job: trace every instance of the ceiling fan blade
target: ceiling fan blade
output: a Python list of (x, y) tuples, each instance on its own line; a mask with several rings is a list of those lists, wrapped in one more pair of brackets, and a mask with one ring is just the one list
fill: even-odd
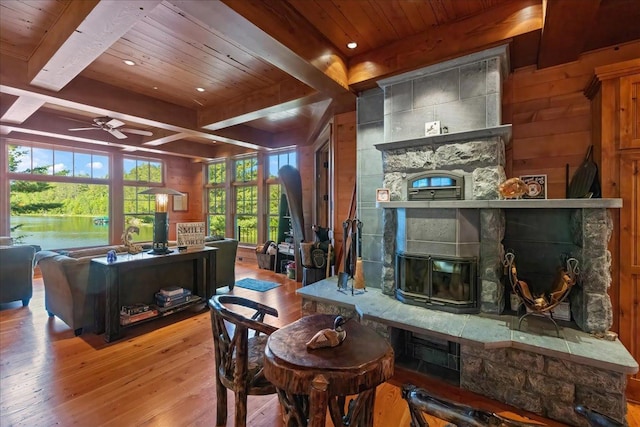
[(87, 127), (85, 128), (72, 128), (67, 130), (70, 131), (74, 131), (91, 130), (96, 130), (101, 128), (95, 127)]
[(120, 128), (119, 130), (123, 132), (145, 136), (152, 136), (153, 134), (152, 132), (144, 130), (133, 129), (127, 128)]
[(106, 129), (106, 130), (117, 138), (120, 139), (125, 139), (128, 137), (117, 129)]
[(113, 129), (113, 128), (117, 128), (123, 126), (125, 123), (119, 120), (115, 119), (110, 119), (109, 121), (105, 123), (105, 125)]

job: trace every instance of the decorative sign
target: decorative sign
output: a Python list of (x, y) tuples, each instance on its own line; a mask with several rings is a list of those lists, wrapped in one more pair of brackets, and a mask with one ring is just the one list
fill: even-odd
[(520, 179), (525, 183), (527, 190), (522, 197), (525, 199), (547, 199), (547, 175), (545, 174), (543, 175), (528, 175), (520, 176)]
[(192, 222), (190, 223), (176, 223), (177, 245), (180, 246), (186, 246), (190, 248), (204, 248), (204, 240), (206, 232), (206, 226), (205, 222)]
[(441, 132), (440, 121), (433, 121), (431, 122), (426, 122), (425, 125), (425, 136), (439, 135)]

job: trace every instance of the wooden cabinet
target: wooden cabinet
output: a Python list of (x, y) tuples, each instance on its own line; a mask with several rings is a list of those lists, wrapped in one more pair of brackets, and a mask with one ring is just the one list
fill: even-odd
[[(602, 197), (619, 198), (623, 199), (623, 207), (617, 212), (612, 212), (614, 227), (610, 248), (612, 255), (612, 284), (609, 292), (612, 302), (614, 321), (613, 328), (619, 335), (621, 341), (636, 360), (640, 360), (640, 176), (640, 110), (639, 106), (640, 84), (640, 58), (596, 68), (594, 79), (584, 93), (592, 100), (592, 138), (596, 149), (602, 182)], [(627, 394), (629, 400), (640, 401), (640, 374), (629, 379)]]
[(620, 78), (620, 149), (640, 148), (640, 73)]

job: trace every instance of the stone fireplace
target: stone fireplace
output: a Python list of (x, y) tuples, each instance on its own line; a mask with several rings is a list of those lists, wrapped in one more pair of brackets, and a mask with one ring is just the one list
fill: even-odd
[[(499, 47), (379, 82), (379, 87), (359, 94), (357, 110), (357, 213), (364, 226), (362, 230), (362, 258), (367, 291), (354, 296), (337, 291), (337, 279), (332, 277), (297, 290), (303, 299), (303, 313), (332, 313), (356, 318), (388, 337), (398, 356), (396, 363), (400, 367), (405, 356), (414, 362), (404, 366), (431, 374), (436, 370), (461, 387), (571, 425), (586, 425), (573, 411), (573, 405), (581, 403), (619, 420), (624, 419), (626, 376), (638, 371), (638, 364), (619, 341), (604, 341), (589, 333), (607, 331), (611, 325), (611, 306), (607, 291), (610, 284), (608, 242), (611, 231), (609, 209), (621, 207), (620, 199), (572, 200), (498, 200), (497, 185), (504, 180), (505, 148), (511, 138), (511, 125), (501, 125), (501, 83), (508, 68), (506, 47)], [(580, 261), (580, 283), (570, 294), (574, 323), (561, 325), (560, 337), (543, 326), (544, 319), (518, 330), (518, 317), (504, 310), (509, 287), (503, 276), (504, 247), (516, 251), (519, 275), (541, 286), (549, 282), (562, 256), (569, 254)], [(437, 310), (427, 304), (408, 304), (398, 299), (397, 256), (408, 256), (416, 259), (476, 259), (477, 314)], [(447, 196), (433, 188), (420, 187), (417, 196), (413, 183), (430, 174), (456, 179), (452, 184), (428, 181), (427, 186), (451, 187)], [(390, 202), (376, 202), (376, 189), (390, 189)], [(440, 122), (440, 134), (425, 135), (435, 122)]]
[[(382, 154), (382, 187), (390, 189), (390, 202), (378, 204), (384, 208), (382, 225), (384, 240), (382, 247), (381, 287), (383, 292), (409, 302), (398, 283), (399, 254), (407, 254), (415, 258), (476, 258), (478, 263), (476, 277), (471, 278), (473, 290), (478, 289), (477, 311), (496, 314), (504, 312), (510, 289), (503, 275), (504, 247), (515, 250), (519, 272), (538, 293), (552, 285), (555, 273), (568, 256), (578, 259), (584, 280), (573, 290), (570, 298), (573, 318), (583, 331), (603, 333), (612, 325), (611, 305), (607, 292), (609, 284), (607, 245), (611, 226), (606, 209), (580, 209), (545, 205), (545, 200), (499, 201), (498, 185), (505, 180), (505, 147), (511, 136), (511, 125), (501, 125), (501, 89), (508, 65), (506, 47), (502, 46), (378, 82), (384, 93), (383, 115), (384, 141), (374, 145)], [(437, 302), (428, 308), (451, 310), (451, 305)], [(434, 125), (437, 133), (426, 135), (426, 128)], [(529, 203), (526, 209), (516, 209), (516, 203)], [(479, 201), (495, 201), (492, 205), (479, 205)], [(424, 188), (416, 188), (416, 182), (425, 183)], [(438, 176), (432, 183), (427, 174)], [(448, 184), (439, 187), (433, 182)], [(446, 194), (453, 201), (448, 205)]]

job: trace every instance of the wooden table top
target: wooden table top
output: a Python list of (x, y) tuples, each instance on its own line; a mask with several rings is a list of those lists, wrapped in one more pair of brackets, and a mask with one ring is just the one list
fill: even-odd
[(304, 317), (293, 323), (286, 326), (271, 334), (267, 344), (271, 354), (282, 361), (302, 369), (331, 370), (351, 370), (373, 362), (377, 362), (392, 350), (387, 341), (372, 329), (362, 325), (355, 319), (349, 319), (343, 326), (346, 331), (346, 339), (337, 347), (308, 350), (305, 344), (319, 331), (326, 328), (332, 328), (336, 315), (321, 314)]

